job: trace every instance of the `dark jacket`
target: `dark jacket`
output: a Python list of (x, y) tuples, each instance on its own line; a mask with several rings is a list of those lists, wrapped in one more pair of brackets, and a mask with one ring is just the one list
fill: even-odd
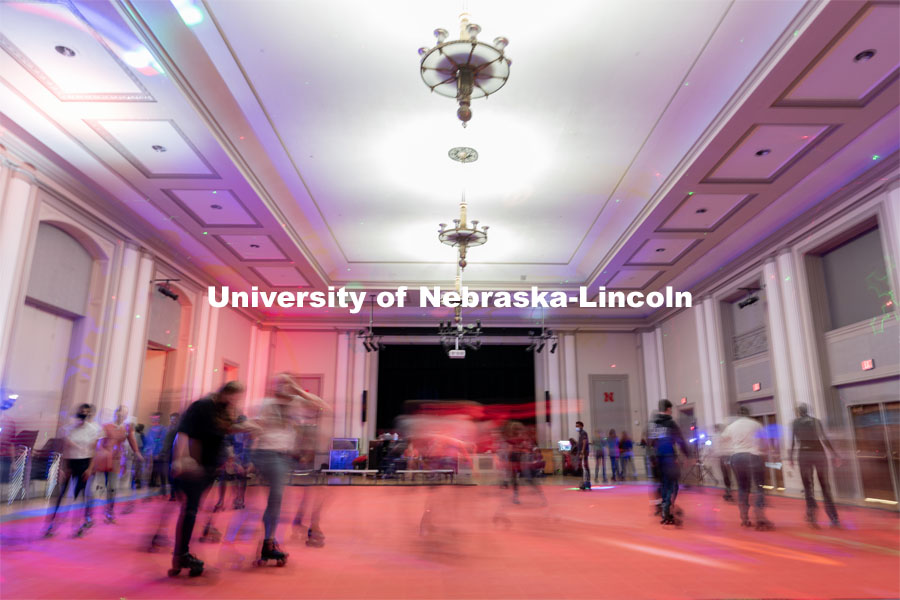
[(657, 416), (648, 429), (648, 440), (651, 447), (657, 457), (674, 457), (676, 453), (675, 447), (679, 446), (685, 455), (689, 454), (687, 445), (677, 424), (671, 416), (663, 413)]

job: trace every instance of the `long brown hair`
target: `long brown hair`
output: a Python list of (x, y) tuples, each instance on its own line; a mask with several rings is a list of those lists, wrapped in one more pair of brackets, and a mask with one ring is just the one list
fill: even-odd
[(231, 406), (221, 401), (222, 397), (232, 395), (243, 393), (245, 389), (244, 385), (237, 381), (228, 381), (214, 395), (214, 399), (216, 407), (216, 425), (220, 430), (228, 432), (234, 420), (234, 415), (231, 414)]

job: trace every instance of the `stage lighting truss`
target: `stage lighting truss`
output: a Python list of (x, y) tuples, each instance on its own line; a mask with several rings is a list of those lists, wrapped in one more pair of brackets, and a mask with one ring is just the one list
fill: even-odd
[(469, 349), (476, 350), (480, 348), (482, 343), (480, 338), (483, 332), (480, 319), (476, 321), (475, 324), (463, 325), (462, 321), (460, 308), (456, 306), (454, 322), (449, 321), (440, 323), (438, 330), (442, 347), (445, 351)]
[(382, 341), (382, 336), (374, 334), (374, 301), (370, 306), (370, 320), (368, 328), (360, 330), (357, 335), (357, 339), (361, 340), (362, 344), (366, 350), (366, 352), (375, 352), (386, 349), (386, 345)]
[(556, 333), (551, 330), (549, 330), (542, 328), (539, 334), (537, 334), (533, 331), (529, 331), (530, 340), (530, 344), (526, 349), (526, 351), (532, 351), (539, 353), (543, 351), (545, 347), (549, 347), (549, 353), (554, 354), (558, 346), (558, 337)]

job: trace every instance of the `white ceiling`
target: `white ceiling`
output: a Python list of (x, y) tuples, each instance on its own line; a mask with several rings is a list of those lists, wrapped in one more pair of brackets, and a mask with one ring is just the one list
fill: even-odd
[[(415, 2), (178, 0), (116, 0), (112, 2), (61, 2), (5, 3), (0, 12), (0, 107), (8, 141), (18, 137), (47, 147), (72, 176), (99, 191), (97, 205), (115, 216), (132, 220), (141, 231), (223, 284), (282, 288), (348, 284), (372, 288), (425, 283), (450, 284), (455, 273), (453, 250), (437, 242), (437, 224), (454, 219), (463, 190), (469, 202), (469, 216), (491, 226), (489, 244), (471, 251), (465, 281), (482, 287), (512, 289), (535, 284), (653, 289), (665, 284), (696, 285), (784, 224), (872, 167), (872, 154), (895, 160), (899, 6), (851, 1), (570, 1), (559, 7), (528, 1)], [(510, 80), (494, 97), (473, 102), (470, 127), (460, 128), (453, 100), (430, 93), (419, 77), (417, 47), (433, 44), (432, 30), (441, 26), (454, 34), (463, 3), (482, 29), (481, 40), (509, 37)], [(480, 160), (463, 166), (448, 159), (447, 150), (460, 145), (477, 148)], [(483, 311), (476, 316), (510, 323), (534, 315), (513, 311)], [(561, 320), (593, 323), (597, 315), (575, 309), (555, 314)], [(174, 6), (191, 6), (201, 21), (187, 24)], [(274, 321), (314, 315), (296, 311), (261, 315)], [(856, 63), (852, 56), (868, 47), (878, 51), (872, 60)], [(606, 316), (640, 318), (644, 314), (621, 310)], [(59, 44), (76, 50), (72, 58), (53, 50)], [(393, 318), (424, 316), (414, 310)]]

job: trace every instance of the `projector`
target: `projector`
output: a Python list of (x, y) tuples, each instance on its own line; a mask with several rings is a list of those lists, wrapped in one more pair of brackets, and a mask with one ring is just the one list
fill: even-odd
[(449, 358), (454, 359), (464, 359), (466, 355), (466, 351), (459, 349), (455, 349), (453, 350), (449, 350), (448, 353)]
[(739, 309), (742, 309), (757, 302), (760, 298), (757, 296), (751, 296), (739, 302), (738, 305)]

